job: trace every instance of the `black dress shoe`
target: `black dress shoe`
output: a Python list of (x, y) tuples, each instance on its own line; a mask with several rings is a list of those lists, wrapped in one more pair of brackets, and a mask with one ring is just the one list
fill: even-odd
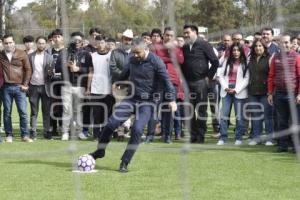
[(97, 150), (89, 154), (90, 155), (96, 160), (98, 158), (103, 158), (105, 155), (105, 150), (101, 149), (97, 149)]
[(295, 154), (296, 153), (297, 153), (295, 148), (292, 148), (291, 153)]
[(122, 161), (121, 163), (118, 171), (121, 173), (125, 173), (128, 172), (127, 166), (128, 164)]
[(171, 144), (172, 143), (171, 138), (172, 137), (168, 136), (166, 137), (165, 138), (164, 143)]
[(44, 134), (44, 138), (48, 140), (52, 140), (52, 133), (51, 132), (47, 132)]
[(286, 148), (278, 148), (276, 152), (279, 153), (288, 152), (288, 149)]

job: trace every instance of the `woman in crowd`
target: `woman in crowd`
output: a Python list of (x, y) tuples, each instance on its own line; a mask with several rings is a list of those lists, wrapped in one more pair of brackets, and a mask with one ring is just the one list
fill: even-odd
[(261, 39), (254, 41), (251, 51), (248, 67), (250, 73), (250, 77), (248, 89), (251, 115), (252, 131), (252, 139), (249, 143), (249, 145), (256, 145), (261, 143), (261, 137), (263, 130), (263, 122), (265, 123), (266, 141), (265, 145), (269, 146), (273, 145), (272, 141), (273, 125), (272, 110), (272, 106), (268, 103), (267, 96), (267, 83), (269, 68), (269, 64), (270, 56), (267, 50), (266, 46)]
[(244, 125), (244, 105), (247, 98), (248, 97), (247, 88), (249, 81), (249, 72), (247, 68), (247, 61), (242, 44), (235, 43), (231, 46), (229, 56), (226, 61), (224, 61), (222, 66), (221, 66), (218, 71), (219, 80), (221, 87), (220, 95), (222, 98), (221, 118), (220, 123), (220, 139), (216, 145), (223, 145), (226, 143), (228, 136), (228, 123), (230, 110), (233, 103), (236, 117), (235, 142), (235, 145), (242, 145), (242, 135), (245, 130)]

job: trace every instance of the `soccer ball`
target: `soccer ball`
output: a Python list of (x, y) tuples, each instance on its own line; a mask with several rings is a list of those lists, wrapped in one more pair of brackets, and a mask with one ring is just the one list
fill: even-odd
[(87, 155), (83, 155), (79, 157), (77, 164), (78, 170), (84, 172), (89, 172), (93, 170), (94, 170), (95, 166), (95, 162), (94, 158), (90, 155), (86, 154)]

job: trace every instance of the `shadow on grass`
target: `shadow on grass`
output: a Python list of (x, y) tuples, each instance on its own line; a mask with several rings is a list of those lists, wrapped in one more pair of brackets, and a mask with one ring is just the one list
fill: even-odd
[[(295, 164), (296, 163), (300, 164), (300, 162), (297, 158), (296, 154), (290, 152), (282, 153), (276, 153), (277, 147), (275, 146), (269, 147), (262, 145), (253, 146), (249, 146), (246, 142), (240, 146), (235, 146), (233, 140), (229, 140), (227, 145), (221, 146), (217, 146), (214, 140), (207, 140), (205, 144), (194, 144), (186, 143), (182, 141), (174, 143), (176, 145), (165, 145), (147, 146), (145, 145), (143, 150), (146, 151), (153, 152), (164, 151), (172, 153), (182, 153), (186, 154), (196, 152), (207, 152), (211, 151), (216, 152), (226, 152), (226, 154), (232, 152), (237, 153), (241, 153), (262, 155), (267, 155), (273, 160), (277, 162), (291, 163)], [(185, 145), (188, 145), (186, 149)]]
[[(69, 171), (72, 172), (74, 170), (73, 167), (72, 163), (62, 162), (49, 161), (35, 160), (24, 160), (20, 161), (16, 161), (8, 162), (6, 163), (17, 164), (22, 164), (43, 165), (47, 165), (62, 168), (66, 168), (67, 170), (65, 171)], [(101, 166), (96, 166), (96, 170), (116, 171), (118, 170), (109, 167)]]

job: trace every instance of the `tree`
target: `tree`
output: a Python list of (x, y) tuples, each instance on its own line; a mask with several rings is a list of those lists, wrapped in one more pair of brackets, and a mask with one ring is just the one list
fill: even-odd
[(1, 26), (0, 30), (0, 34), (3, 35), (5, 34), (6, 30), (6, 21), (8, 14), (9, 13), (10, 13), (13, 7), (13, 4), (17, 1), (15, 0), (0, 0), (0, 28)]
[(228, 29), (239, 28), (241, 25), (241, 20), (243, 16), (243, 11), (239, 8), (234, 6), (232, 0), (213, 0), (215, 1), (207, 0), (202, 0), (198, 2), (197, 7), (199, 11), (197, 15), (199, 22), (198, 24), (209, 28), (210, 32), (215, 32), (220, 31), (222, 32)]
[(286, 29), (296, 35), (300, 33), (299, 29), (300, 27), (300, 16), (299, 12), (300, 8), (300, 0), (296, 0), (292, 2), (286, 7), (286, 8), (283, 12), (284, 18), (286, 21), (285, 20)]

